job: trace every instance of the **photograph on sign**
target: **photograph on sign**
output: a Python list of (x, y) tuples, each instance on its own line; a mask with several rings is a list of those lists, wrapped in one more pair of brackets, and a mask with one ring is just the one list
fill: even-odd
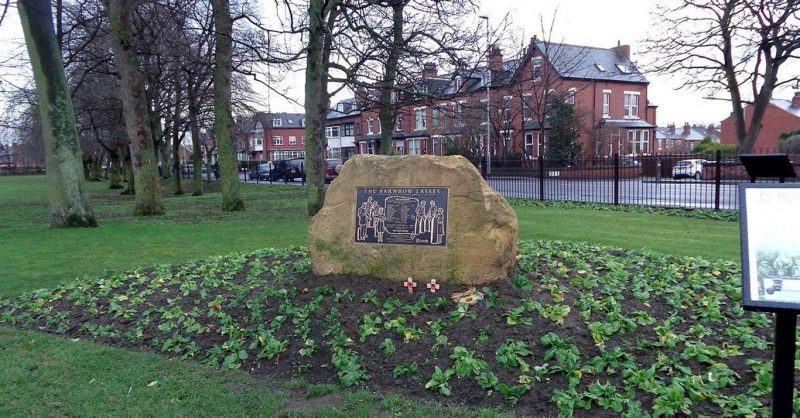
[(797, 209), (800, 205), (800, 185), (772, 184), (742, 184), (740, 188), (740, 212), (741, 218), (743, 297), (745, 307), (767, 310), (774, 309), (800, 309), (800, 217)]
[(358, 187), (356, 199), (356, 219), (355, 242), (378, 244), (400, 244), (443, 247), (447, 247), (447, 232), (448, 188), (444, 187)]

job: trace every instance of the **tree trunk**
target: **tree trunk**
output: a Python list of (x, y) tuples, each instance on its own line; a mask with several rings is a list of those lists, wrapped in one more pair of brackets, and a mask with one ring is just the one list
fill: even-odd
[(134, 211), (135, 215), (157, 215), (165, 213), (160, 193), (160, 181), (157, 170), (157, 161), (152, 139), (148, 111), (143, 84), (139, 73), (138, 60), (135, 51), (133, 36), (134, 25), (132, 20), (134, 0), (104, 0), (109, 18), (109, 31), (111, 35), (112, 47), (120, 80), (120, 96), (123, 107), (123, 115), (128, 136), (133, 175), (135, 182), (136, 207)]
[(109, 189), (122, 189), (123, 187), (121, 183), (122, 176), (121, 163), (118, 156), (115, 154), (110, 154), (110, 160), (108, 169), (109, 179)]
[(305, 130), (306, 140), (305, 148), (306, 156), (305, 160), (307, 181), (308, 215), (313, 216), (323, 207), (326, 190), (324, 179), (325, 157), (327, 145), (325, 134), (326, 117), (330, 99), (327, 83), (327, 72), (332, 42), (331, 35), (336, 16), (339, 1), (310, 0), (308, 12), (310, 16), (307, 50), (305, 97), (306, 126)]
[(392, 110), (391, 95), (396, 83), (397, 69), (398, 64), (403, 45), (403, 10), (406, 4), (406, 0), (396, 0), (392, 6), (393, 18), (393, 36), (392, 45), (385, 65), (383, 81), (381, 84), (381, 95), (379, 103), (379, 119), (381, 127), (381, 154), (386, 155), (393, 154), (392, 139), (394, 116)]
[(188, 112), (190, 129), (192, 140), (192, 161), (193, 167), (192, 196), (199, 196), (203, 194), (202, 189), (202, 181), (200, 169), (202, 162), (202, 150), (200, 140), (200, 134), (198, 122), (199, 104), (196, 90), (198, 86), (194, 81), (194, 77), (190, 75), (187, 80), (188, 94)]
[(180, 118), (182, 90), (176, 82), (176, 97), (172, 127), (172, 163), (171, 165), (172, 171), (175, 177), (175, 195), (182, 195), (180, 165), (181, 165), (180, 156), (180, 145), (182, 138), (179, 131), (180, 125)]
[(245, 207), (241, 192), (241, 186), (234, 142), (232, 136), (231, 93), (231, 86), (230, 82), (232, 69), (231, 61), (232, 57), (232, 22), (228, 0), (212, 0), (212, 7), (216, 32), (216, 40), (214, 74), (214, 92), (215, 134), (217, 143), (218, 155), (217, 163), (221, 178), (222, 206), (222, 211), (243, 211)]
[(49, 186), (50, 218), (52, 227), (92, 227), (97, 225), (89, 199), (83, 176), (81, 148), (78, 142), (74, 111), (66, 81), (63, 64), (54, 32), (52, 11), (49, 2), (30, 0), (18, 0), (18, 7), (37, 90), (46, 154), (47, 177)]

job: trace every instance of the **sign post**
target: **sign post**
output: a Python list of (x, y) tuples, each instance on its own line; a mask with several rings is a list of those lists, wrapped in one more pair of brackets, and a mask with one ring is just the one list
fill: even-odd
[(786, 155), (741, 155), (741, 159), (751, 179), (751, 184), (741, 184), (739, 192), (741, 226), (743, 297), (744, 309), (775, 312), (775, 347), (773, 365), (773, 395), (772, 416), (776, 418), (793, 417), (794, 363), (796, 348), (796, 335), (797, 315), (800, 310), (800, 222), (795, 214), (800, 201), (800, 185), (754, 183), (757, 177), (778, 177), (783, 184), (786, 177), (797, 177)]

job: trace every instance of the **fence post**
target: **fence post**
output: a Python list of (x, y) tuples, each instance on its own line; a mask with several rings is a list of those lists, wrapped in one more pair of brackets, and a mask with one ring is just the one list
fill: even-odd
[(613, 191), (614, 197), (613, 195), (614, 200), (613, 205), (619, 205), (619, 173), (620, 163), (619, 154), (615, 152), (614, 157), (614, 180)]
[(306, 177), (304, 163), (300, 163), (301, 175), (301, 184), (304, 185), (306, 184)]
[(719, 212), (720, 208), (720, 203), (721, 181), (721, 150), (716, 150), (716, 160), (715, 165), (716, 169), (715, 184), (715, 189), (714, 210)]
[(545, 200), (544, 187), (544, 160), (543, 155), (539, 155), (538, 159), (539, 169), (539, 192), (540, 200), (543, 201)]

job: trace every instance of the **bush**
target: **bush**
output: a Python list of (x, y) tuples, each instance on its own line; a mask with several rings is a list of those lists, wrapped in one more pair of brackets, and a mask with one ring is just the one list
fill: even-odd
[(780, 152), (790, 154), (800, 154), (800, 134), (798, 134), (782, 139), (779, 143), (779, 148)]
[(736, 153), (736, 145), (718, 144), (713, 142), (709, 136), (706, 136), (693, 150), (694, 153), (701, 154), (706, 160), (716, 160), (716, 151), (721, 151), (724, 160), (728, 158)]

